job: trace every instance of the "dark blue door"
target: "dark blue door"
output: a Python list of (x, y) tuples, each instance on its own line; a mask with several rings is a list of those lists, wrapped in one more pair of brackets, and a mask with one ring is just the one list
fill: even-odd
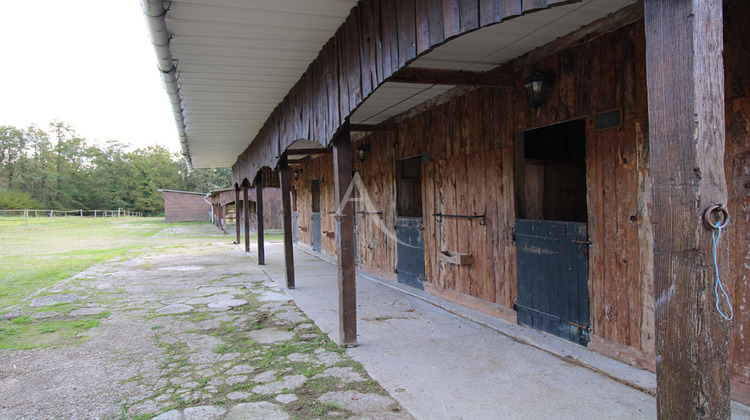
[(312, 245), (314, 251), (321, 251), (321, 217), (320, 213), (312, 213)]
[(589, 340), (588, 246), (587, 223), (532, 220), (517, 219), (514, 233), (517, 249), (517, 265), (518, 297), (517, 302), (518, 322), (586, 346)]
[(423, 232), (423, 222), (422, 218), (408, 217), (399, 217), (396, 222), (397, 236), (398, 241), (397, 248), (397, 255), (398, 261), (397, 265), (398, 277), (399, 282), (424, 290), (425, 270), (425, 258)]
[(293, 212), (292, 213), (292, 230), (293, 242), (296, 243), (298, 242), (298, 229), (297, 212), (295, 211)]

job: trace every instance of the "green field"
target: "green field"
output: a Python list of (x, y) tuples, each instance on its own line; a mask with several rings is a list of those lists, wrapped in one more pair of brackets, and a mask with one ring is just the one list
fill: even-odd
[(235, 237), (224, 234), (208, 223), (198, 223), (206, 226), (200, 231), (203, 236), (185, 237), (175, 233), (183, 224), (172, 224), (164, 222), (163, 218), (97, 218), (52, 218), (29, 219), (29, 226), (21, 217), (0, 221), (0, 313), (4, 312), (35, 292), (50, 286), (56, 282), (91, 266), (108, 260), (136, 255), (141, 250), (156, 246), (178, 246), (187, 242), (214, 241), (232, 241)]

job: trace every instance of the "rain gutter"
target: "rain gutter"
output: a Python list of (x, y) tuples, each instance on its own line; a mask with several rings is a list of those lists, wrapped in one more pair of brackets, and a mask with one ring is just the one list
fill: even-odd
[(176, 62), (172, 57), (170, 47), (170, 36), (167, 29), (165, 17), (170, 7), (165, 7), (163, 0), (141, 0), (142, 8), (153, 46), (156, 54), (158, 66), (165, 91), (168, 95), (177, 127), (181, 146), (181, 153), (185, 160), (188, 170), (192, 170), (192, 160), (189, 149), (187, 131), (178, 81)]

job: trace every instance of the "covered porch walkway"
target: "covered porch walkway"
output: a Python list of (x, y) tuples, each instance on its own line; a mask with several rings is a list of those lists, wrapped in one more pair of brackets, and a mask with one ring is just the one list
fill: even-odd
[[(656, 418), (655, 374), (610, 359), (587, 349), (526, 327), (512, 324), (411, 288), (358, 272), (357, 282), (358, 346), (347, 350), (405, 409), (418, 418), (430, 419), (565, 418)], [(267, 243), (265, 272), (294, 299), (297, 305), (324, 331), (335, 341), (339, 341), (336, 265), (299, 248), (294, 249), (296, 287), (292, 290), (286, 289), (282, 243)], [(733, 402), (734, 418), (750, 418), (750, 410)]]

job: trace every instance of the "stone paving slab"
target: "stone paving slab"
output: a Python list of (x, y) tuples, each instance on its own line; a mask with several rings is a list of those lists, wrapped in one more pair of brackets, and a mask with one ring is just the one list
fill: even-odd
[[(377, 417), (386, 418), (395, 406), (407, 418), (411, 417), (364, 370), (322, 332), (262, 270), (236, 246), (218, 243), (151, 250), (130, 259), (114, 261), (90, 268), (45, 290), (46, 296), (30, 298), (28, 307), (3, 315), (5, 320), (29, 314), (32, 319), (47, 316), (80, 320), (108, 313), (99, 326), (88, 330), (81, 344), (24, 351), (0, 351), (0, 419), (73, 418), (156, 418), (161, 420), (212, 419), (259, 419), (324, 418), (333, 412), (337, 418), (356, 418), (362, 415), (319, 397), (327, 393), (354, 390), (383, 402), (374, 412)], [(68, 305), (69, 309), (37, 309), (60, 303)], [(180, 229), (189, 234), (189, 226)]]

